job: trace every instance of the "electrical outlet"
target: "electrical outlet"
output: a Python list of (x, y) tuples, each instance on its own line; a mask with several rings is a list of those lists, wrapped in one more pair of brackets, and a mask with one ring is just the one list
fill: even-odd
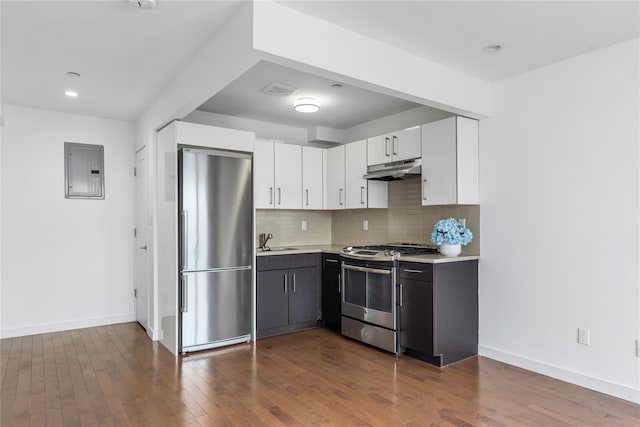
[(463, 227), (466, 227), (466, 218), (462, 218), (458, 219), (459, 224)]
[(577, 341), (580, 344), (588, 346), (590, 345), (590, 330), (585, 328), (578, 328), (578, 332)]
[(302, 231), (306, 231), (307, 229), (307, 225), (308, 225), (306, 220), (302, 220), (301, 223), (301, 229)]
[(364, 231), (367, 231), (369, 228), (368, 220), (363, 220), (362, 222), (362, 226)]

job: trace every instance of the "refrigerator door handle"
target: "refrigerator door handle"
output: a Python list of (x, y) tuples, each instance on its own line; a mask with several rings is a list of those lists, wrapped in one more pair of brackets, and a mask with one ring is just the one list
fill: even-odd
[(181, 308), (181, 312), (188, 312), (188, 279), (186, 275), (182, 275), (181, 285), (182, 283), (181, 296), (182, 301)]
[(182, 261), (181, 259), (182, 265), (181, 270), (186, 270), (188, 262), (188, 239), (187, 234), (188, 218), (187, 216), (188, 214), (186, 210), (182, 210), (181, 213), (181, 225), (182, 231), (181, 229), (182, 241)]

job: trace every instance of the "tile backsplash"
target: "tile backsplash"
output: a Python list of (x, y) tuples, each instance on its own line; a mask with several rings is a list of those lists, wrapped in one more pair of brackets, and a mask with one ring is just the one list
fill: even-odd
[[(256, 247), (259, 246), (259, 233), (273, 233), (273, 239), (269, 241), (268, 246), (290, 246), (314, 244), (331, 244), (332, 224), (332, 211), (294, 210), (280, 210), (258, 209), (256, 212)], [(302, 221), (307, 221), (307, 230), (302, 231)]]
[[(480, 205), (421, 206), (421, 183), (419, 177), (389, 182), (389, 209), (362, 209), (335, 211), (273, 210), (257, 210), (256, 223), (256, 234), (271, 232), (274, 236), (270, 246), (290, 246), (310, 244), (335, 244), (339, 245), (370, 244), (389, 242), (398, 242), (430, 244), (430, 235), (434, 225), (439, 219), (451, 217), (458, 219), (465, 218), (467, 227), (471, 230), (474, 236), (473, 241), (462, 249), (466, 253), (479, 253), (480, 247), (479, 227), (480, 223)], [(307, 231), (301, 231), (302, 220), (307, 221)], [(363, 221), (368, 221), (368, 230), (363, 230)]]

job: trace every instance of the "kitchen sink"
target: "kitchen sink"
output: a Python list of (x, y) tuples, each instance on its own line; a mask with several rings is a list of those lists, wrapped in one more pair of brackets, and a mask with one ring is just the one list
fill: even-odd
[(271, 247), (268, 249), (259, 249), (260, 252), (272, 252), (283, 251), (296, 250), (299, 248), (289, 247)]

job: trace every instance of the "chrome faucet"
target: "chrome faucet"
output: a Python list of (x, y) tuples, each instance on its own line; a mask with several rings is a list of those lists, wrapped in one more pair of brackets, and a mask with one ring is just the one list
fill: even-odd
[(267, 251), (270, 249), (267, 245), (268, 241), (273, 238), (273, 234), (271, 233), (266, 234), (262, 232), (259, 236), (260, 245), (259, 245), (261, 250), (263, 251)]

